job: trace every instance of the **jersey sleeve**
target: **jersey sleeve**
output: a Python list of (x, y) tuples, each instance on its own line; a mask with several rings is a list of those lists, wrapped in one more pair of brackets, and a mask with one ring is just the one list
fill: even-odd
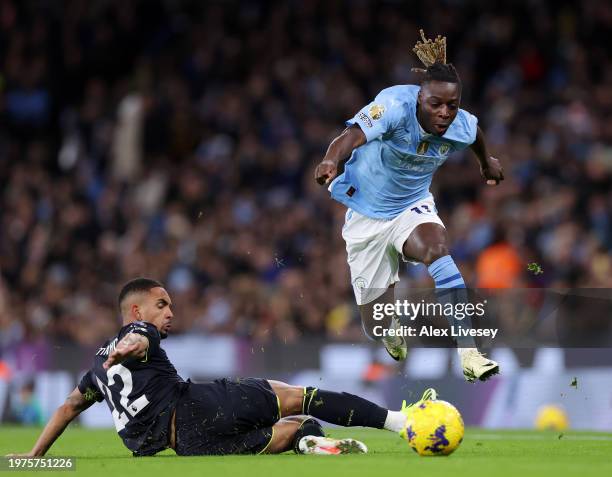
[(94, 371), (90, 370), (84, 374), (78, 385), (78, 389), (85, 397), (86, 401), (93, 401), (100, 402), (104, 400), (102, 393), (96, 384), (93, 376), (93, 372)]
[(159, 348), (161, 338), (159, 332), (155, 326), (150, 323), (142, 321), (135, 321), (123, 327), (119, 334), (119, 340), (123, 339), (128, 333), (135, 333), (147, 337), (149, 341), (149, 347), (144, 359), (139, 361), (146, 362), (150, 354)]
[(443, 136), (447, 139), (452, 140), (455, 146), (455, 150), (462, 150), (468, 147), (474, 143), (476, 139), (478, 126), (478, 121), (477, 117), (462, 109), (460, 109), (448, 132)]
[(346, 126), (359, 125), (365, 135), (368, 143), (386, 133), (393, 131), (400, 123), (403, 113), (402, 103), (391, 95), (382, 93), (376, 97), (374, 101), (364, 107), (352, 118), (346, 122)]

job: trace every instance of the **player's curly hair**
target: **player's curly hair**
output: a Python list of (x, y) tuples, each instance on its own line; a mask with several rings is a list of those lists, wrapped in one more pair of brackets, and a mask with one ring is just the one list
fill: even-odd
[(413, 49), (419, 59), (425, 67), (425, 69), (419, 68), (413, 68), (412, 71), (423, 74), (422, 83), (433, 81), (440, 81), (461, 84), (459, 76), (455, 68), (452, 64), (446, 62), (446, 38), (439, 35), (433, 40), (426, 38), (423, 29), (420, 29), (421, 40), (417, 41)]

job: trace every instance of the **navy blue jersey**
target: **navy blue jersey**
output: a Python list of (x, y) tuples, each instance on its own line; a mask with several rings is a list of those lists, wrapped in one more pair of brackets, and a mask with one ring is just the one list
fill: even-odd
[[(117, 336), (107, 341), (96, 353), (93, 366), (83, 377), (78, 386), (79, 390), (90, 400), (100, 401), (105, 400), (112, 414), (116, 429), (126, 446), (136, 455), (151, 455), (168, 447), (169, 443), (168, 430), (172, 413), (185, 383), (169, 360), (165, 352), (160, 346), (160, 333), (154, 325), (146, 322), (132, 322), (122, 328)], [(119, 341), (129, 333), (136, 333), (148, 337), (149, 347), (143, 359), (129, 359), (106, 370), (102, 366)]]

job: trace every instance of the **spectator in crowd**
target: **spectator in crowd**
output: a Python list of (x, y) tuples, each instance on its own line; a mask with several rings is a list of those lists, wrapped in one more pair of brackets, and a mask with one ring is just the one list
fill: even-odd
[(40, 404), (34, 394), (34, 383), (30, 381), (22, 386), (18, 393), (13, 396), (11, 408), (12, 414), (14, 418), (18, 423), (26, 425), (44, 425), (45, 421)]

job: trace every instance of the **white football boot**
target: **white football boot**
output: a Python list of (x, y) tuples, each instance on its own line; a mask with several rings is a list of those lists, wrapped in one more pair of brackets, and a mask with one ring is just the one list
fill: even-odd
[(301, 454), (329, 455), (352, 454), (363, 454), (368, 452), (367, 446), (363, 443), (357, 440), (349, 438), (337, 439), (319, 436), (305, 436), (298, 442), (298, 447)]
[[(382, 341), (388, 353), (394, 360), (399, 361), (405, 360), (407, 356), (407, 344), (405, 338), (402, 336), (390, 336), (388, 337), (384, 337)], [(399, 330), (401, 326), (398, 320), (393, 316), (391, 323), (391, 329)]]
[(500, 371), (498, 363), (487, 358), (475, 348), (459, 348), (458, 350), (465, 379), (469, 382), (473, 382), (477, 379), (485, 381), (494, 375), (498, 374)]

